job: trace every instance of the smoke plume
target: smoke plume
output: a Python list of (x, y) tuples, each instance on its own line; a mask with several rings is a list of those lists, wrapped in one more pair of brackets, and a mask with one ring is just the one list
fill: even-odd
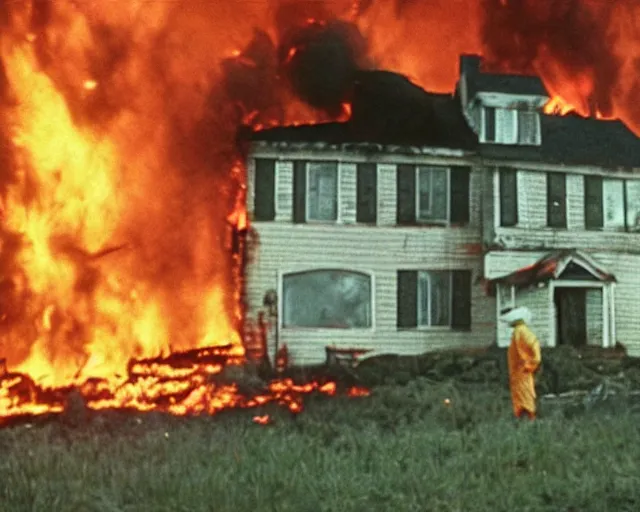
[(337, 20), (332, 20), (326, 23), (313, 21), (285, 32), (279, 48), (279, 56), (283, 72), (298, 97), (314, 107), (326, 111), (329, 115), (338, 116), (341, 112), (343, 103), (348, 100), (356, 75), (359, 70), (369, 66), (367, 59), (367, 43), (356, 26), (350, 23)]

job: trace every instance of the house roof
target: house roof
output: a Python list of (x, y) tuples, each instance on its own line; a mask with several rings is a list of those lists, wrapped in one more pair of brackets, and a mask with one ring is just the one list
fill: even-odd
[(489, 73), (473, 73), (466, 75), (468, 96), (472, 99), (478, 92), (492, 92), (508, 94), (526, 95), (545, 96), (549, 95), (541, 79), (536, 76), (491, 74)]
[(521, 268), (509, 274), (488, 280), (490, 287), (490, 292), (495, 293), (495, 285), (500, 284), (512, 285), (518, 288), (526, 287), (551, 280), (565, 277), (571, 279), (587, 279), (608, 282), (616, 282), (616, 277), (583, 252), (575, 249), (564, 249), (551, 252), (532, 264)]
[[(620, 121), (609, 121), (584, 118), (575, 114), (559, 116), (541, 114), (541, 128), (542, 144), (538, 146), (491, 144), (479, 144), (477, 136), (470, 127), (463, 114), (459, 95), (429, 93), (401, 75), (385, 71), (361, 71), (354, 83), (352, 98), (352, 113), (349, 121), (293, 126), (283, 126), (253, 131), (241, 138), (262, 142), (341, 145), (357, 144), (359, 148), (368, 143), (386, 146), (385, 151), (403, 152), (410, 147), (415, 154), (415, 148), (442, 148), (478, 152), (483, 158), (499, 160), (567, 165), (599, 166), (610, 169), (640, 168), (640, 139)], [(473, 72), (467, 75), (470, 82), (481, 88), (509, 92), (538, 94), (544, 92), (544, 87), (538, 77), (508, 75), (496, 75)]]
[(469, 150), (477, 148), (478, 142), (477, 136), (469, 126), (462, 112), (459, 97), (455, 95), (430, 93), (412, 83), (404, 76), (384, 71), (362, 71), (354, 85), (350, 121), (340, 123), (336, 122), (311, 125), (276, 127), (252, 132), (251, 139), (256, 141), (279, 142), (322, 142), (334, 144), (351, 143), (374, 143), (386, 145), (423, 146)]
[(595, 165), (607, 168), (640, 168), (640, 139), (625, 125), (620, 121), (601, 120), (583, 117), (573, 114), (563, 116), (543, 115), (541, 117), (541, 146), (528, 146), (489, 144), (483, 144), (480, 152), (482, 156), (490, 158), (524, 160), (557, 164), (578, 165)]

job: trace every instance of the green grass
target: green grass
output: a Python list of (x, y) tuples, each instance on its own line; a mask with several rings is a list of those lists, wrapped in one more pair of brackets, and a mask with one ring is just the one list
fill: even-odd
[(212, 418), (184, 418), (116, 413), (95, 415), (83, 426), (72, 428), (59, 421), (0, 429), (0, 509), (4, 511), (299, 511), (529, 511), (640, 511), (640, 413), (629, 407), (583, 410), (542, 405), (540, 422), (518, 424), (511, 418), (508, 393), (500, 386), (433, 384), (422, 378), (406, 384), (375, 387), (371, 398), (319, 398), (307, 400), (305, 412), (294, 418), (284, 411), (269, 409), (275, 420), (273, 426), (259, 426), (250, 421), (254, 414), (267, 411), (231, 411)]

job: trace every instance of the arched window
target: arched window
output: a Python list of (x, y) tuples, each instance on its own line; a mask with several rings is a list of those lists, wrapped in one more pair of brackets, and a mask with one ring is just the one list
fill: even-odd
[(335, 269), (323, 269), (284, 274), (283, 281), (283, 302), (282, 321), (283, 327), (330, 328), (342, 329), (357, 328), (370, 328), (372, 324), (372, 288), (370, 275), (359, 272)]

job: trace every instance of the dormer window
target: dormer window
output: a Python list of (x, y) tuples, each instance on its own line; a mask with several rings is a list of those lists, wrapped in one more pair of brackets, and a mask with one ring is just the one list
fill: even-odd
[(539, 114), (535, 111), (501, 108), (490, 106), (483, 107), (481, 141), (485, 143), (505, 144), (512, 145), (518, 144), (523, 145), (540, 145), (540, 125)]

